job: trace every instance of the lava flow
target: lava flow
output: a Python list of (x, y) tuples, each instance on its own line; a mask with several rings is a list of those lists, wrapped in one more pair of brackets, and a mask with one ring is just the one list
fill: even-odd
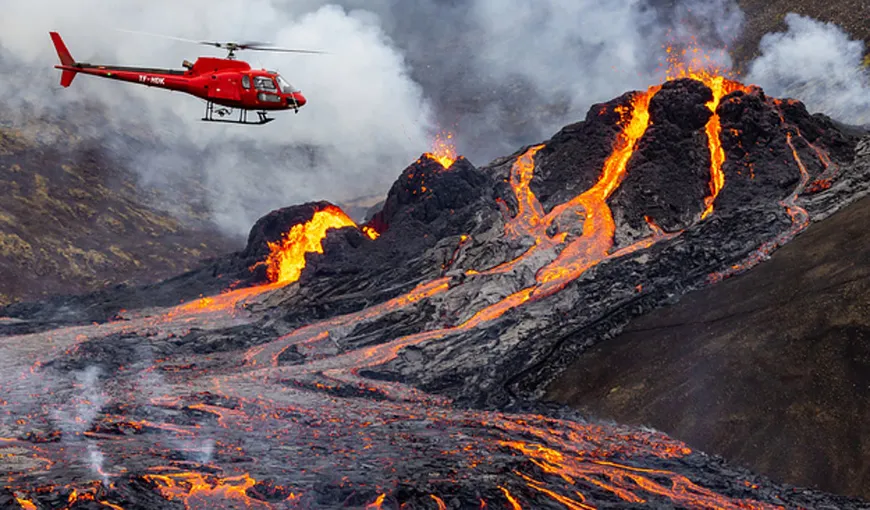
[(725, 160), (725, 154), (721, 144), (721, 125), (717, 110), (723, 97), (738, 90), (749, 92), (751, 88), (726, 77), (727, 71), (714, 66), (706, 53), (702, 52), (697, 47), (685, 48), (678, 52), (672, 47), (666, 47), (668, 66), (666, 75), (667, 79), (690, 78), (701, 82), (711, 89), (713, 97), (707, 104), (712, 114), (705, 128), (711, 158), (710, 175), (710, 195), (704, 200), (705, 208), (701, 216), (703, 220), (713, 213), (714, 203), (725, 183), (725, 177), (722, 167)]
[[(293, 283), (299, 279), (306, 264), (306, 256), (310, 253), (323, 253), (322, 243), (329, 230), (359, 226), (337, 206), (329, 206), (315, 212), (309, 221), (295, 225), (277, 241), (267, 243), (270, 252), (266, 259), (255, 264), (250, 269), (266, 265), (269, 283), (257, 286), (227, 291), (215, 296), (204, 297), (177, 307), (166, 314), (168, 318), (204, 312), (225, 311), (234, 310), (240, 302)], [(371, 240), (377, 239), (379, 235), (375, 229), (369, 226), (363, 226), (360, 230)]]
[(283, 235), (281, 240), (275, 243), (269, 242), (270, 253), (264, 263), (267, 267), (267, 276), (272, 283), (287, 284), (297, 281), (306, 265), (306, 254), (311, 253), (323, 253), (322, 242), (328, 230), (357, 225), (340, 208), (332, 206), (314, 213), (312, 219), (305, 223), (293, 226), (291, 230)]
[[(398, 282), (354, 280), (337, 270), (309, 285), (301, 277), (310, 253), (324, 253), (323, 240), (331, 230), (356, 226), (371, 242), (354, 238), (351, 261), (366, 265), (365, 249), (392, 261), (394, 252), (371, 226), (358, 227), (339, 207), (318, 208), (306, 222), (297, 220), (278, 241), (268, 241), (268, 255), (253, 268), (265, 266), (269, 284), (214, 295), (170, 310), (156, 319), (145, 316), (8, 337), (0, 345), (0, 373), (15, 374), (1, 380), (0, 460), (12, 467), (7, 490), (21, 508), (73, 508), (91, 503), (130, 510), (159, 507), (185, 509), (236, 508), (556, 508), (587, 509), (648, 505), (727, 509), (774, 509), (804, 497), (762, 480), (744, 480), (673, 438), (645, 429), (455, 406), (448, 392), (479, 377), (480, 391), (500, 391), (486, 377), (505, 368), (476, 360), (481, 350), (516, 359), (518, 367), (540, 352), (513, 352), (518, 346), (542, 343), (576, 329), (550, 330), (569, 312), (579, 315), (604, 294), (633, 296), (642, 286), (629, 279), (653, 262), (634, 261), (631, 271), (583, 296), (579, 288), (638, 251), (680, 236), (684, 231), (665, 232), (649, 214), (641, 237), (615, 246), (618, 226), (610, 201), (623, 184), (651, 123), (650, 104), (662, 86), (655, 85), (611, 106), (618, 123), (603, 164), (583, 190), (547, 211), (533, 189), (533, 178), (556, 144), (535, 144), (497, 171), (505, 183), (496, 207), (492, 188), (480, 192), (490, 208), (477, 210), (485, 229), (453, 231), (425, 253), (447, 267)], [(713, 92), (706, 131), (711, 162), (709, 196), (697, 195), (702, 216), (692, 220), (707, 228), (717, 197), (726, 186), (718, 109), (727, 93), (747, 89), (716, 74), (687, 68), (685, 76), (704, 82)], [(434, 151), (423, 155), (451, 171), (414, 167), (413, 172), (437, 172), (433, 187), (464, 171), (451, 144), (440, 139)], [(795, 143), (801, 132), (783, 122), (789, 147), (801, 170), (801, 186), (783, 202), (796, 226), (808, 220), (795, 201), (810, 179)], [(232, 316), (237, 302), (296, 282), (282, 301)], [(438, 193), (470, 184), (406, 196), (412, 207)], [(542, 324), (515, 319), (524, 310), (547, 315)], [(473, 368), (467, 379), (449, 371), (464, 363)], [(416, 371), (430, 378), (417, 387), (407, 384)], [(44, 485), (47, 479), (69, 484), (63, 493)], [(418, 259), (393, 263), (418, 269)], [(560, 303), (556, 298), (573, 293), (577, 299)]]

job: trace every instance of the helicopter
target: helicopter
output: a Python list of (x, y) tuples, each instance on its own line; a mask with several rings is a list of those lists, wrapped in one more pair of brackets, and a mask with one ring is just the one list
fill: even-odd
[[(170, 69), (101, 65), (75, 61), (58, 32), (49, 32), (61, 64), (53, 67), (62, 71), (60, 81), (61, 87), (69, 87), (75, 77), (79, 73), (182, 92), (195, 96), (206, 101), (206, 109), (202, 121), (255, 125), (262, 125), (274, 120), (267, 112), (293, 110), (296, 114), (307, 102), (302, 92), (294, 87), (277, 72), (264, 69), (254, 70), (248, 63), (235, 59), (236, 51), (247, 50), (301, 53), (327, 53), (320, 51), (268, 47), (267, 43), (247, 42), (242, 43), (199, 41), (168, 36), (163, 37), (226, 49), (229, 53), (225, 58), (199, 57), (194, 63), (184, 60), (182, 65), (185, 69)], [(239, 109), (239, 119), (222, 118), (232, 114), (233, 109)], [(248, 119), (249, 111), (256, 111), (259, 120)]]

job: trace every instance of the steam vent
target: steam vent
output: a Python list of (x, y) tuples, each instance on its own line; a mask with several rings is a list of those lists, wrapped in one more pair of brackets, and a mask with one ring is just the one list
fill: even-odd
[(592, 106), (583, 121), (566, 126), (552, 137), (479, 168), (457, 153), (448, 137), (403, 170), (370, 220), (358, 224), (333, 203), (313, 202), (271, 212), (254, 225), (245, 249), (153, 286), (111, 288), (96, 294), (9, 306), (3, 310), (0, 445), (0, 509), (288, 509), (293, 508), (424, 509), (705, 508), (709, 509), (868, 508), (863, 502), (813, 488), (797, 488), (707, 454), (654, 429), (607, 422), (543, 400), (549, 384), (593, 347), (607, 344), (631, 320), (657, 311), (691, 291), (707, 288), (750, 270), (809, 227), (864, 195), (870, 181), (870, 137), (806, 109), (799, 100), (770, 98), (761, 90), (715, 74), (676, 69), (667, 82)]

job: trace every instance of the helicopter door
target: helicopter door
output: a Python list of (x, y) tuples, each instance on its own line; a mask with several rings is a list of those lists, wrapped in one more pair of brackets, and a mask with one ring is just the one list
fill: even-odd
[(211, 83), (209, 83), (208, 94), (209, 99), (217, 99), (237, 101), (241, 99), (241, 96), (237, 79), (233, 77), (217, 75), (211, 75)]

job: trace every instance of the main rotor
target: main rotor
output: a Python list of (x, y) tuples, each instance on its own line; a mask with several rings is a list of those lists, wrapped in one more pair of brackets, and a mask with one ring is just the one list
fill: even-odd
[(121, 29), (115, 29), (122, 32), (146, 35), (164, 38), (225, 49), (229, 52), (225, 58), (231, 60), (235, 59), (235, 52), (242, 50), (266, 51), (275, 52), (297, 53), (312, 54), (327, 54), (323, 51), (292, 49), (274, 47), (269, 43), (248, 41), (244, 42), (226, 42), (200, 41), (159, 34)]

